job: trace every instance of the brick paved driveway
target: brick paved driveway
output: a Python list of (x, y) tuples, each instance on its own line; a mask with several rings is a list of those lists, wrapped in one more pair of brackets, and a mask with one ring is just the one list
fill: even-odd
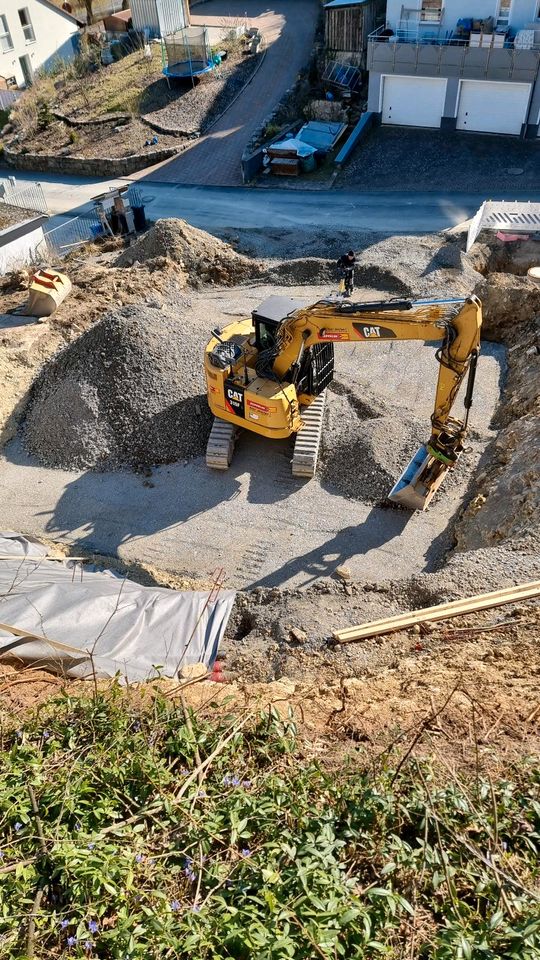
[(236, 186), (241, 184), (240, 160), (243, 150), (257, 128), (295, 80), (298, 73), (308, 60), (312, 46), (316, 23), (320, 7), (316, 0), (276, 0), (268, 5), (262, 0), (212, 0), (194, 8), (192, 23), (217, 23), (223, 17), (245, 18), (246, 12), (251, 26), (258, 27), (264, 35), (267, 48), (265, 60), (251, 83), (213, 128), (179, 156), (148, 171), (136, 179), (187, 184)]

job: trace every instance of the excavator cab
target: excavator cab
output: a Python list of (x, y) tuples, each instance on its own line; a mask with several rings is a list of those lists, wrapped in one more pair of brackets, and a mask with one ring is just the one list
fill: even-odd
[(252, 311), (252, 319), (255, 332), (255, 345), (258, 351), (262, 351), (273, 348), (276, 344), (278, 331), (284, 320), (293, 312), (304, 306), (306, 302), (283, 296), (274, 296), (269, 297), (258, 307)]

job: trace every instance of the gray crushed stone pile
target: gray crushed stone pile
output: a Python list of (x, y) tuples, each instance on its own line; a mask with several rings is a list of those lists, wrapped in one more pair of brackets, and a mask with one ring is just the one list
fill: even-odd
[(115, 265), (119, 267), (131, 267), (140, 264), (148, 264), (159, 258), (166, 258), (179, 267), (179, 271), (192, 286), (207, 282), (231, 285), (259, 276), (263, 270), (258, 263), (238, 253), (228, 244), (190, 225), (181, 219), (172, 218), (158, 220), (146, 233), (120, 254)]
[(369, 503), (378, 503), (384, 500), (413, 455), (429, 436), (429, 423), (412, 415), (406, 419), (402, 408), (391, 408), (388, 403), (363, 391), (354, 391), (335, 380), (330, 388), (323, 437), (322, 460), (319, 471), (323, 484), (343, 496)]
[(48, 362), (33, 385), (23, 430), (23, 438), (28, 451), (46, 465), (66, 469), (112, 469), (124, 466), (140, 469), (157, 464), (192, 458), (203, 454), (211, 425), (211, 417), (206, 400), (202, 355), (208, 332), (205, 325), (190, 320), (189, 301), (183, 301), (166, 311), (146, 306), (129, 306), (107, 316)]

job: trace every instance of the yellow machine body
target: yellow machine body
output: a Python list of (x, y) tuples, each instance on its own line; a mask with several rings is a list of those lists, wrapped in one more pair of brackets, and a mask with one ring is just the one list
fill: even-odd
[(281, 383), (257, 375), (255, 364), (258, 354), (254, 344), (254, 334), (251, 319), (234, 322), (226, 326), (220, 335), (221, 340), (242, 345), (243, 355), (225, 370), (218, 369), (211, 362), (210, 355), (220, 341), (215, 337), (210, 340), (205, 350), (205, 367), (208, 401), (212, 413), (219, 418), (268, 438), (279, 439), (286, 438), (299, 431), (302, 425), (296, 388), (293, 384)]

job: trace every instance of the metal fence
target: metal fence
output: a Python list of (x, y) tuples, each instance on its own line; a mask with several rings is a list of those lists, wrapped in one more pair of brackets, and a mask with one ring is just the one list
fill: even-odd
[(0, 202), (16, 207), (35, 212), (48, 214), (48, 208), (44, 193), (41, 184), (37, 183), (30, 183), (23, 186), (18, 186), (14, 178), (0, 180)]
[(78, 247), (90, 241), (102, 233), (103, 229), (99, 219), (95, 213), (72, 218), (44, 233), (46, 250), (39, 250), (43, 255), (47, 254), (56, 259), (60, 259), (71, 253)]
[[(84, 244), (90, 242), (96, 238), (104, 236), (104, 230), (101, 221), (96, 212), (92, 210), (64, 222), (44, 233), (45, 243), (45, 249), (41, 249), (40, 253), (56, 259), (60, 259), (68, 255)], [(128, 199), (132, 208), (143, 206), (143, 197), (138, 187), (130, 187), (128, 191)]]

